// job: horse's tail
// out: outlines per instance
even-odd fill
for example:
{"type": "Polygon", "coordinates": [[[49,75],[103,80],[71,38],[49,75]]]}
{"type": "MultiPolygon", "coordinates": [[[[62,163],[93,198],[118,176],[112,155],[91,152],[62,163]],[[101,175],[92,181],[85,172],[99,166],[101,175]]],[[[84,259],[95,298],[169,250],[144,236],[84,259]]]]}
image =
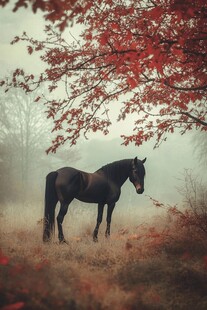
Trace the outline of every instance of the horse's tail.
{"type": "Polygon", "coordinates": [[[58,201],[58,198],[57,193],[55,187],[55,183],[57,176],[58,173],[56,171],[48,174],[46,178],[45,197],[45,207],[44,212],[43,231],[43,241],[46,242],[50,241],[53,234],[54,234],[55,214],[55,208],[58,201]]]}

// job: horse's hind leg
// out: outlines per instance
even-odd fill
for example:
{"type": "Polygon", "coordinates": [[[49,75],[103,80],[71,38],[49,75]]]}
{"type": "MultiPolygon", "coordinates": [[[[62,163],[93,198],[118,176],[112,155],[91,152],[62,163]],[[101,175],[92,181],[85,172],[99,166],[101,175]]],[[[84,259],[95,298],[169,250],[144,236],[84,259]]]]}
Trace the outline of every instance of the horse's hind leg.
{"type": "Polygon", "coordinates": [[[96,242],[98,241],[98,235],[99,227],[102,221],[103,214],[104,204],[98,204],[98,210],[97,223],[93,233],[93,241],[96,242]]]}
{"type": "Polygon", "coordinates": [[[66,203],[66,202],[61,203],[60,210],[57,217],[58,233],[58,237],[60,242],[63,243],[67,243],[64,237],[62,225],[64,218],[68,210],[68,207],[70,203],[72,200],[71,198],[71,201],[66,203]]]}

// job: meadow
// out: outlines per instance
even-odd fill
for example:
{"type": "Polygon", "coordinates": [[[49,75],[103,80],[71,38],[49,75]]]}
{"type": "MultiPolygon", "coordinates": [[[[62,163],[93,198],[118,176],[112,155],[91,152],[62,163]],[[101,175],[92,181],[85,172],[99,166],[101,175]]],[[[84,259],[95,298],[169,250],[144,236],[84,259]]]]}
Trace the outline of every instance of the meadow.
{"type": "Polygon", "coordinates": [[[42,222],[40,205],[32,205],[26,204],[22,206],[13,204],[1,205],[1,230],[0,273],[0,309],[5,310],[30,309],[55,309],[100,310],[104,309],[125,310],[186,309],[202,310],[207,309],[207,246],[206,233],[201,230],[188,219],[193,215],[189,213],[179,213],[176,208],[165,208],[154,201],[154,207],[162,210],[147,217],[139,217],[139,210],[136,214],[117,212],[113,218],[111,240],[106,240],[104,236],[105,222],[102,223],[99,236],[99,242],[94,243],[91,236],[95,224],[96,214],[96,208],[92,211],[77,210],[67,215],[64,223],[65,235],[69,243],[61,245],[57,242],[57,237],[49,244],[42,244],[42,222]]]}

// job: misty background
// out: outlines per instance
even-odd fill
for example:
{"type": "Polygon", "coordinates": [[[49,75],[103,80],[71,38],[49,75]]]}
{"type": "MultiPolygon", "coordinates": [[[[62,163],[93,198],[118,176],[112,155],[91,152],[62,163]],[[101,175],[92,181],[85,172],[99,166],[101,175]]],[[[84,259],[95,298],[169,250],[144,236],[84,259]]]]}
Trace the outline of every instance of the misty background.
{"type": "MultiPolygon", "coordinates": [[[[0,213],[4,215],[9,212],[15,215],[26,209],[29,215],[35,213],[35,220],[40,220],[43,215],[45,176],[51,171],[66,166],[70,166],[92,173],[105,164],[122,159],[137,157],[141,159],[147,157],[146,166],[145,191],[143,195],[137,195],[133,186],[128,180],[122,188],[122,195],[116,206],[114,218],[119,213],[126,214],[132,217],[136,215],[141,217],[146,216],[150,217],[158,212],[153,206],[149,196],[162,202],[173,205],[182,203],[183,198],[177,189],[182,187],[184,169],[191,169],[192,173],[199,176],[202,180],[206,182],[206,154],[207,146],[205,133],[191,132],[182,136],[176,132],[168,137],[166,142],[162,143],[159,148],[153,149],[155,141],[148,142],[139,147],[133,145],[125,146],[121,145],[122,141],[120,135],[132,130],[130,117],[123,123],[114,122],[108,136],[97,134],[90,135],[88,140],[80,139],[76,146],[70,147],[67,143],[54,154],[47,155],[45,151],[50,145],[54,137],[51,132],[52,122],[46,118],[45,107],[40,103],[34,103],[35,98],[46,90],[40,89],[33,93],[26,96],[21,90],[13,89],[6,93],[1,88],[0,93],[0,176],[1,180],[0,195],[0,213]]],[[[40,38],[44,37],[44,21],[40,13],[34,15],[28,10],[20,10],[14,14],[9,6],[4,9],[0,9],[1,32],[0,43],[0,79],[10,75],[11,71],[19,67],[36,74],[44,68],[37,55],[29,56],[25,46],[21,43],[14,45],[9,44],[16,35],[21,35],[24,30],[29,34],[40,38]]],[[[75,201],[71,205],[69,213],[74,214],[96,214],[96,206],[75,201]]],[[[73,27],[63,32],[66,37],[69,30],[75,38],[82,29],[73,27]]],[[[114,113],[119,107],[114,107],[114,113]]]]}

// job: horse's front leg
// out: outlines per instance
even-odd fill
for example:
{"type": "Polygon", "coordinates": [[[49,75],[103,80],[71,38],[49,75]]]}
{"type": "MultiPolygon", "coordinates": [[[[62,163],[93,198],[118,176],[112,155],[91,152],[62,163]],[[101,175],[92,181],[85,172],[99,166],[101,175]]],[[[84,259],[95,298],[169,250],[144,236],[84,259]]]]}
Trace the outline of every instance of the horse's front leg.
{"type": "Polygon", "coordinates": [[[98,210],[97,223],[93,233],[93,241],[96,242],[98,241],[98,235],[99,227],[102,221],[103,214],[104,204],[98,204],[98,210]]]}
{"type": "Polygon", "coordinates": [[[111,219],[112,215],[115,205],[115,203],[111,203],[113,204],[108,204],[107,215],[106,222],[107,220],[107,226],[105,234],[106,238],[109,238],[110,237],[110,233],[111,219]]]}
{"type": "Polygon", "coordinates": [[[64,218],[68,210],[68,208],[69,204],[67,203],[61,203],[60,210],[57,217],[58,232],[58,236],[60,243],[67,243],[64,237],[62,225],[64,218]]]}

